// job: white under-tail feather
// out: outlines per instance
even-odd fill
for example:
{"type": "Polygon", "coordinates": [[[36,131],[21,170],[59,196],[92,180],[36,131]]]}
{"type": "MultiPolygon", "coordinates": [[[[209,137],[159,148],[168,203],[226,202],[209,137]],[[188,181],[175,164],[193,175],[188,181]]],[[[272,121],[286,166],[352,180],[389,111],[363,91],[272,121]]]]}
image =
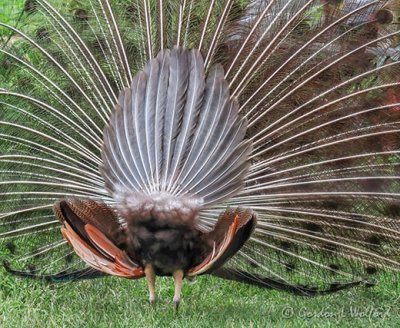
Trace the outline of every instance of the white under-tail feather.
{"type": "Polygon", "coordinates": [[[202,207],[227,198],[238,190],[242,189],[249,165],[246,160],[251,151],[251,143],[243,141],[247,123],[239,118],[237,101],[231,100],[222,68],[218,67],[206,78],[204,71],[204,61],[198,51],[175,48],[171,50],[164,50],[141,71],[134,77],[131,88],[122,93],[116,109],[110,120],[110,125],[105,131],[102,172],[108,189],[119,204],[130,205],[144,210],[152,206],[156,207],[155,213],[169,210],[174,214],[179,207],[173,203],[180,204],[183,213],[190,204],[188,209],[197,211],[202,207]],[[159,128],[163,129],[154,141],[154,134],[159,128]],[[154,177],[153,167],[159,170],[154,177]],[[160,157],[155,164],[155,154],[160,157]],[[169,74],[164,77],[160,79],[160,74],[169,74]],[[182,203],[180,198],[189,200],[182,203]],[[160,71],[160,67],[164,67],[165,71],[160,71]],[[119,154],[113,157],[113,152],[119,154]]]}

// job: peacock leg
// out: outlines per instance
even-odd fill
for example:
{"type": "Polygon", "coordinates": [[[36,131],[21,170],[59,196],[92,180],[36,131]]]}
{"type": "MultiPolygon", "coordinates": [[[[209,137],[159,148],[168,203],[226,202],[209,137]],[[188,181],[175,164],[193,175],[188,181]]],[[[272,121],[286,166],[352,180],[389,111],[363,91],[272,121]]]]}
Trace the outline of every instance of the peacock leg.
{"type": "Polygon", "coordinates": [[[175,307],[176,310],[178,310],[180,303],[180,297],[181,293],[182,285],[184,274],[182,270],[178,270],[173,273],[173,274],[175,289],[174,297],[173,300],[175,307]]]}
{"type": "Polygon", "coordinates": [[[153,266],[150,264],[149,264],[145,266],[145,271],[144,269],[145,274],[149,289],[149,300],[150,304],[154,304],[156,300],[155,287],[155,282],[156,278],[153,266]]]}

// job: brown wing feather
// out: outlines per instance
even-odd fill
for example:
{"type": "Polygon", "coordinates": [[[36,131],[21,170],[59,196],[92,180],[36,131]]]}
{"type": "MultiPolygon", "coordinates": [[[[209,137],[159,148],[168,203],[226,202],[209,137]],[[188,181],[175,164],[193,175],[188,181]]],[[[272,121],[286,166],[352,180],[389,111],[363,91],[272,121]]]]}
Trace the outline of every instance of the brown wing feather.
{"type": "Polygon", "coordinates": [[[90,199],[63,199],[55,204],[54,211],[62,223],[65,219],[65,214],[69,213],[69,219],[78,218],[82,223],[94,225],[96,227],[106,235],[114,244],[118,245],[124,242],[125,238],[125,234],[118,221],[116,213],[104,203],[95,201],[90,199]]]}
{"type": "Polygon", "coordinates": [[[207,233],[205,233],[203,237],[211,247],[211,253],[205,258],[203,262],[190,270],[188,275],[193,276],[201,274],[210,273],[219,268],[235,254],[236,254],[248,239],[255,228],[257,221],[254,212],[249,209],[244,210],[239,208],[233,210],[228,208],[220,217],[213,230],[207,233]]]}
{"type": "Polygon", "coordinates": [[[128,278],[136,279],[144,276],[143,269],[128,257],[125,252],[116,245],[115,241],[123,241],[122,230],[118,223],[117,218],[111,209],[106,205],[90,200],[62,200],[55,205],[55,210],[56,214],[64,226],[61,230],[64,237],[73,248],[76,253],[85,263],[99,271],[112,275],[128,278]],[[119,230],[122,233],[118,234],[119,230]]]}

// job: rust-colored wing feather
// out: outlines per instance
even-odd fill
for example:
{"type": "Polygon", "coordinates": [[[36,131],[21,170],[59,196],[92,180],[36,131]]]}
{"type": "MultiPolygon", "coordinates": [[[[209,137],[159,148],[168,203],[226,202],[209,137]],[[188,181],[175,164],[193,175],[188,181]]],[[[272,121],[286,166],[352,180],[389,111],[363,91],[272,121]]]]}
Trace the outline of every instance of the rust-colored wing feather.
{"type": "Polygon", "coordinates": [[[210,273],[219,268],[234,255],[235,255],[248,239],[255,228],[257,220],[254,212],[249,209],[244,210],[240,208],[234,210],[228,209],[220,215],[219,219],[213,230],[204,234],[204,238],[211,247],[211,253],[205,258],[203,262],[190,270],[188,275],[193,276],[201,274],[210,273]]]}
{"type": "Polygon", "coordinates": [[[142,268],[128,257],[126,253],[116,245],[116,242],[123,242],[123,231],[119,226],[116,215],[106,205],[89,200],[62,200],[55,205],[55,211],[57,216],[63,224],[62,233],[65,238],[73,248],[76,253],[85,263],[99,271],[112,275],[128,278],[137,279],[143,277],[144,273],[142,268]],[[106,218],[105,214],[109,215],[106,218]]]}

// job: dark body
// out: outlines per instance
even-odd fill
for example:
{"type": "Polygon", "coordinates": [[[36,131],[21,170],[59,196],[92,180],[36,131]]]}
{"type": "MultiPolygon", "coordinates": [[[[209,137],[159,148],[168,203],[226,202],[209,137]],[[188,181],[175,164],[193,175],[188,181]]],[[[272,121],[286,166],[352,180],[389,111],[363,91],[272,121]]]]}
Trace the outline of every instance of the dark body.
{"type": "Polygon", "coordinates": [[[204,238],[201,238],[201,232],[189,225],[180,224],[176,222],[169,222],[165,220],[152,218],[144,220],[136,220],[128,227],[127,248],[128,254],[139,262],[144,267],[148,264],[152,264],[154,268],[156,275],[172,275],[173,272],[180,269],[185,272],[201,263],[210,251],[210,248],[204,238]]]}

